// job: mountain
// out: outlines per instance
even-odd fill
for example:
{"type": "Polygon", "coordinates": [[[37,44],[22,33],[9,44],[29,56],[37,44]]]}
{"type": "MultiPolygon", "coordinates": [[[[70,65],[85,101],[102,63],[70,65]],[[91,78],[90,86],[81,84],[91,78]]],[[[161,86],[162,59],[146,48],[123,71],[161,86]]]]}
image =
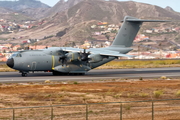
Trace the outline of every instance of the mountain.
{"type": "Polygon", "coordinates": [[[69,9],[67,13],[68,13],[67,19],[68,19],[72,22],[79,21],[84,21],[95,20],[106,21],[112,23],[118,23],[127,15],[136,17],[141,18],[156,18],[163,19],[167,18],[172,19],[176,19],[180,20],[180,14],[174,13],[160,7],[152,5],[135,2],[127,2],[101,1],[87,0],[89,1],[84,1],[80,3],[69,9]],[[73,20],[71,20],[69,19],[73,18],[73,20]]]}
{"type": "Polygon", "coordinates": [[[84,0],[70,0],[66,1],[64,0],[60,0],[55,6],[50,9],[48,9],[45,13],[41,14],[42,15],[38,17],[41,18],[43,18],[55,15],[57,13],[62,12],[69,9],[70,8],[83,1],[86,1],[84,0]]]}
{"type": "Polygon", "coordinates": [[[0,1],[0,7],[5,9],[9,9],[9,10],[21,13],[28,16],[32,18],[39,18],[37,17],[45,12],[43,11],[46,11],[51,7],[37,0],[15,0],[7,1],[3,0],[5,1],[0,1]]]}
{"type": "Polygon", "coordinates": [[[12,1],[0,1],[0,7],[1,7],[13,10],[18,11],[29,8],[49,8],[49,6],[37,0],[16,0],[12,1]]]}
{"type": "Polygon", "coordinates": [[[135,2],[131,1],[127,2],[122,2],[111,0],[112,1],[98,0],[68,0],[66,3],[64,0],[60,0],[55,6],[51,8],[44,14],[44,18],[49,16],[51,18],[55,18],[49,21],[53,22],[57,22],[56,18],[61,19],[60,21],[64,20],[71,24],[76,24],[80,22],[92,20],[105,21],[112,23],[120,23],[121,20],[127,15],[136,17],[141,18],[145,18],[164,19],[173,19],[180,20],[180,13],[172,11],[162,8],[158,6],[142,3],[135,2]]]}
{"type": "Polygon", "coordinates": [[[0,14],[9,14],[14,12],[14,11],[4,8],[0,7],[0,14]]]}
{"type": "Polygon", "coordinates": [[[23,36],[25,35],[30,37],[28,38],[37,38],[35,39],[50,38],[46,36],[56,36],[58,32],[59,33],[64,33],[62,36],[58,37],[51,37],[50,39],[46,39],[39,44],[42,44],[57,45],[57,43],[63,45],[68,42],[71,41],[76,41],[80,42],[86,40],[84,39],[89,38],[91,37],[91,33],[90,26],[91,25],[98,22],[99,21],[105,21],[109,23],[117,24],[121,24],[121,22],[126,15],[133,16],[139,18],[150,19],[173,20],[180,20],[180,13],[167,10],[158,6],[142,3],[135,2],[131,1],[127,2],[122,2],[111,0],[112,1],[98,0],[68,0],[67,2],[63,0],[60,0],[55,6],[44,12],[43,17],[45,19],[40,19],[46,22],[44,22],[44,23],[39,26],[29,30],[20,32],[18,33],[13,33],[8,35],[4,35],[0,36],[1,37],[14,37],[23,36]]]}
{"type": "MultiPolygon", "coordinates": [[[[10,9],[0,7],[0,13],[1,19],[4,19],[5,21],[16,22],[18,23],[24,21],[33,20],[33,19],[25,15],[14,11],[10,9]]],[[[5,24],[4,22],[3,24],[5,24]]]]}
{"type": "Polygon", "coordinates": [[[25,9],[20,10],[22,11],[17,11],[20,13],[30,17],[37,20],[43,17],[46,12],[47,11],[51,8],[27,8],[25,9]]]}
{"type": "Polygon", "coordinates": [[[165,9],[171,12],[176,12],[172,9],[174,8],[172,8],[169,6],[168,5],[165,9]]]}

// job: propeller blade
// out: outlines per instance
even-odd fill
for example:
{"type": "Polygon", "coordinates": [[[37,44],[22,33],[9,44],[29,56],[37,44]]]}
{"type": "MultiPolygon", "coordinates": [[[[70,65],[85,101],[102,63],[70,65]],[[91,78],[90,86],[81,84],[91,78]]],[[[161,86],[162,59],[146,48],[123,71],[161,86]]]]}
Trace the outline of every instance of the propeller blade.
{"type": "Polygon", "coordinates": [[[62,49],[58,52],[60,53],[59,60],[59,61],[62,65],[63,67],[66,63],[67,65],[67,58],[66,51],[63,51],[62,49]]]}
{"type": "Polygon", "coordinates": [[[83,53],[81,53],[81,61],[85,61],[88,62],[89,58],[88,57],[90,54],[90,52],[86,53],[86,49],[85,48],[83,53]]]}

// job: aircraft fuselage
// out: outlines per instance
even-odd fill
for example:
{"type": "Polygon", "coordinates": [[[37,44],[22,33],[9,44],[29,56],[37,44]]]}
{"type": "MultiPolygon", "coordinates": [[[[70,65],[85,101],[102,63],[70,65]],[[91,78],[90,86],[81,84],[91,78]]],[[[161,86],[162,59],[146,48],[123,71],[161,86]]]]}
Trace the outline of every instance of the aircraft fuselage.
{"type": "Polygon", "coordinates": [[[74,59],[74,55],[70,52],[71,59],[66,60],[66,63],[62,64],[63,63],[59,60],[60,56],[60,54],[58,51],[61,49],[59,48],[48,48],[50,49],[34,50],[20,51],[16,52],[8,59],[7,64],[10,67],[21,72],[23,77],[25,74],[31,71],[33,72],[36,71],[46,71],[53,72],[54,76],[55,75],[59,73],[76,73],[83,74],[90,70],[99,66],[110,61],[115,59],[116,57],[101,58],[103,59],[97,62],[87,63],[87,61],[82,61],[78,59],[74,59]]]}

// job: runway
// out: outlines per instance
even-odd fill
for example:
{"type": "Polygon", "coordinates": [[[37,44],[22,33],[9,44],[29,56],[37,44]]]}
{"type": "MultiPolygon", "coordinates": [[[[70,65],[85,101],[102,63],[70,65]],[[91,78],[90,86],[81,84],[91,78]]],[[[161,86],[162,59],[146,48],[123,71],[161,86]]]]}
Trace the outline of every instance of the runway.
{"type": "Polygon", "coordinates": [[[90,71],[84,75],[82,76],[71,76],[73,75],[67,76],[69,75],[63,76],[53,76],[52,73],[46,73],[42,72],[30,73],[29,72],[28,77],[21,77],[21,74],[17,72],[0,72],[0,82],[3,83],[9,83],[20,82],[18,83],[27,82],[41,82],[46,80],[57,81],[86,81],[99,80],[103,80],[117,78],[123,79],[142,78],[159,78],[162,76],[166,76],[170,78],[179,77],[180,69],[180,67],[174,67],[170,68],[148,68],[136,69],[138,68],[132,69],[112,69],[94,70],[90,71]]]}

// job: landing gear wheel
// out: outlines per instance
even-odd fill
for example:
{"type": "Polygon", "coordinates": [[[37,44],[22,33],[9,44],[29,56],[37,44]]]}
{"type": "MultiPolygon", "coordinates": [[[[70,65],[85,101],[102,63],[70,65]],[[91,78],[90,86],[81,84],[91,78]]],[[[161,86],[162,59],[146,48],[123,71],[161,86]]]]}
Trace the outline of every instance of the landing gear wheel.
{"type": "Polygon", "coordinates": [[[27,77],[27,73],[22,73],[22,77],[27,77]]]}

